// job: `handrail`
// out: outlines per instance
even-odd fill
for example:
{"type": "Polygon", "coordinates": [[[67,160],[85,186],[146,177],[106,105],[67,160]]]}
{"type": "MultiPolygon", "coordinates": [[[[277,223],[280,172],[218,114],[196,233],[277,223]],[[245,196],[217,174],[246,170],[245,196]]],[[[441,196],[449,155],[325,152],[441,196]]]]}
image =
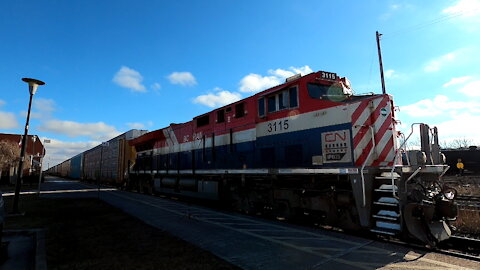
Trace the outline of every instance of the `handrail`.
{"type": "Polygon", "coordinates": [[[414,177],[419,173],[422,168],[421,166],[417,168],[412,174],[405,182],[405,191],[407,188],[407,183],[414,177]]]}
{"type": "MultiPolygon", "coordinates": [[[[366,205],[366,200],[365,185],[365,181],[363,171],[371,155],[375,149],[376,148],[374,136],[374,131],[372,126],[368,126],[371,132],[371,135],[372,147],[367,157],[362,166],[360,171],[362,183],[362,189],[363,207],[367,206],[366,205]]],[[[365,127],[367,126],[361,125],[361,127],[365,127]]]]}
{"type": "MultiPolygon", "coordinates": [[[[398,156],[398,153],[399,149],[403,149],[404,146],[413,133],[414,131],[413,129],[414,125],[419,125],[423,123],[412,123],[411,125],[411,129],[410,133],[400,146],[397,150],[396,148],[394,160],[392,166],[391,173],[392,191],[393,197],[398,199],[398,196],[397,196],[394,188],[395,184],[395,180],[393,172],[394,172],[398,156]]],[[[406,155],[408,156],[408,154],[406,155]]],[[[408,157],[406,158],[408,159],[408,157]]]]}

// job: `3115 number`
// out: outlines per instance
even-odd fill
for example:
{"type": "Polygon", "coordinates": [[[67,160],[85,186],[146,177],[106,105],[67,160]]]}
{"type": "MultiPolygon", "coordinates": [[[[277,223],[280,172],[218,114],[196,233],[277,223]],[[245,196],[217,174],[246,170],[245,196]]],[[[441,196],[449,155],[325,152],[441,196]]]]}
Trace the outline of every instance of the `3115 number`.
{"type": "Polygon", "coordinates": [[[289,124],[288,119],[284,120],[283,120],[271,122],[267,124],[267,130],[269,133],[274,132],[285,130],[286,130],[289,128],[289,124]]]}

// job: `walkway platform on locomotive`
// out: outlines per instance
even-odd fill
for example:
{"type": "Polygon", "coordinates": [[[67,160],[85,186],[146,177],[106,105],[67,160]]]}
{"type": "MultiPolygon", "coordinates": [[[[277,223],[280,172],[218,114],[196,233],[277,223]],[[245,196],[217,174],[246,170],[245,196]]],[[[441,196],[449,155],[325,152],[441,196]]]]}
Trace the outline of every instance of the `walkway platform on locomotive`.
{"type": "Polygon", "coordinates": [[[109,189],[104,189],[97,195],[96,187],[76,182],[59,181],[45,185],[50,189],[68,190],[69,184],[72,189],[82,189],[77,192],[49,192],[41,196],[66,197],[97,197],[159,229],[164,230],[178,237],[196,245],[244,269],[408,269],[474,269],[479,265],[475,262],[434,253],[421,252],[397,245],[370,240],[332,231],[304,227],[233,213],[226,213],[169,199],[109,189]]]}

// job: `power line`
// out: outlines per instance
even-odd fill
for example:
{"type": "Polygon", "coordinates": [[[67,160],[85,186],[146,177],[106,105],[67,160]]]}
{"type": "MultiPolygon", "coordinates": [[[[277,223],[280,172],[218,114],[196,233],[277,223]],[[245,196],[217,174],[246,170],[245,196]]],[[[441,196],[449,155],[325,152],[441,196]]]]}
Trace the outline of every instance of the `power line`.
{"type": "Polygon", "coordinates": [[[384,39],[386,38],[390,38],[409,32],[417,31],[435,24],[441,23],[461,16],[466,14],[469,13],[475,12],[480,10],[480,8],[476,8],[466,11],[462,11],[456,12],[446,15],[427,21],[414,25],[409,26],[389,33],[383,34],[382,38],[384,39]]]}

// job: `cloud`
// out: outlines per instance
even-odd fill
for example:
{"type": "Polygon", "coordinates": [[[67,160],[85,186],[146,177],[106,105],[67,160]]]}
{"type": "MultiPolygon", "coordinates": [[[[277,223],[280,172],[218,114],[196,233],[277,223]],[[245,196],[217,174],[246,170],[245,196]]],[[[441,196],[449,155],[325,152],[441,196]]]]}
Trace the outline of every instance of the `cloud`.
{"type": "Polygon", "coordinates": [[[469,83],[462,87],[459,91],[467,96],[472,97],[480,97],[480,80],[476,80],[469,83]]]}
{"type": "Polygon", "coordinates": [[[448,82],[443,85],[443,87],[448,87],[453,85],[462,84],[468,81],[473,78],[470,76],[462,76],[464,77],[459,77],[453,78],[448,82]]]}
{"type": "Polygon", "coordinates": [[[118,72],[114,75],[113,82],[120,86],[131,90],[135,92],[146,92],[146,90],[145,86],[140,83],[144,80],[143,79],[142,75],[137,71],[129,68],[125,66],[122,66],[118,72]]]}
{"type": "MultiPolygon", "coordinates": [[[[32,104],[33,109],[31,112],[30,117],[36,119],[43,119],[50,118],[52,113],[56,110],[55,105],[55,101],[51,99],[39,98],[33,100],[33,106],[32,104]]],[[[27,111],[21,111],[20,114],[21,116],[26,118],[27,114],[27,111]]]]}
{"type": "Polygon", "coordinates": [[[101,143],[97,141],[79,142],[67,142],[45,137],[41,139],[42,141],[46,139],[50,140],[50,143],[45,143],[46,155],[43,162],[43,165],[45,168],[54,166],[78,154],[94,147],[101,143]]]}
{"type": "Polygon", "coordinates": [[[144,129],[145,127],[146,126],[142,123],[135,122],[131,123],[126,123],[127,126],[131,129],[144,129]]]}
{"type": "Polygon", "coordinates": [[[119,135],[120,133],[115,127],[108,125],[102,122],[92,123],[81,123],[70,121],[53,120],[49,120],[41,124],[38,128],[39,131],[48,132],[65,135],[72,138],[77,137],[85,136],[90,138],[94,140],[106,140],[110,139],[119,135]]]}
{"type": "Polygon", "coordinates": [[[241,95],[239,93],[233,92],[228,91],[217,88],[214,90],[218,92],[214,93],[210,93],[205,95],[201,95],[197,97],[193,100],[193,103],[200,104],[213,108],[218,107],[232,103],[241,99],[241,95]]]}
{"type": "Polygon", "coordinates": [[[410,105],[401,106],[401,112],[404,112],[413,117],[419,118],[426,117],[433,117],[441,115],[448,117],[462,113],[466,113],[475,114],[480,113],[480,103],[472,101],[465,102],[461,101],[452,101],[446,96],[442,95],[438,95],[433,99],[426,99],[422,100],[410,105]]]}
{"type": "Polygon", "coordinates": [[[18,123],[14,113],[0,111],[0,129],[14,129],[18,127],[18,123]]]}
{"type": "Polygon", "coordinates": [[[50,99],[40,98],[38,98],[34,100],[33,105],[34,108],[39,111],[46,112],[51,112],[55,111],[55,104],[54,100],[50,99]]]}
{"type": "Polygon", "coordinates": [[[197,84],[195,77],[189,72],[173,72],[167,77],[172,84],[175,84],[185,86],[193,86],[197,84]]]}
{"type": "Polygon", "coordinates": [[[460,0],[453,5],[446,8],[441,12],[447,14],[454,16],[471,17],[473,17],[480,14],[480,1],[478,0],[460,0]]]}
{"type": "Polygon", "coordinates": [[[470,140],[475,144],[480,144],[480,141],[477,134],[480,134],[480,125],[476,125],[471,123],[480,123],[480,115],[473,115],[469,113],[462,113],[455,116],[451,119],[434,124],[438,128],[440,140],[447,140],[464,138],[470,140]]]}
{"type": "Polygon", "coordinates": [[[430,61],[425,65],[424,70],[426,72],[436,72],[440,70],[441,68],[449,63],[453,62],[458,56],[458,52],[451,52],[444,55],[434,59],[430,61]]]}
{"type": "Polygon", "coordinates": [[[301,67],[291,67],[287,70],[283,69],[268,70],[269,76],[264,76],[257,74],[251,73],[241,79],[240,83],[239,91],[246,93],[252,93],[267,89],[283,83],[285,79],[299,73],[305,75],[314,71],[308,66],[301,67]]]}
{"type": "Polygon", "coordinates": [[[161,85],[157,82],[156,82],[151,85],[151,89],[156,90],[157,90],[161,89],[161,85]]]}
{"type": "Polygon", "coordinates": [[[398,75],[397,75],[395,70],[391,69],[387,70],[385,72],[385,78],[389,78],[389,79],[398,77],[398,75]]]}
{"type": "MultiPolygon", "coordinates": [[[[432,127],[438,127],[441,141],[447,141],[462,138],[466,138],[471,140],[476,143],[480,143],[478,136],[480,133],[480,125],[474,125],[480,121],[480,102],[474,101],[454,101],[443,95],[438,95],[432,99],[426,99],[407,106],[401,106],[400,114],[405,113],[410,116],[413,122],[427,122],[421,118],[432,117],[427,123],[432,127]]],[[[401,127],[404,132],[410,134],[410,123],[405,122],[401,127]]],[[[417,130],[414,135],[419,134],[417,130]]],[[[401,119],[408,119],[402,116],[401,119]]]]}

